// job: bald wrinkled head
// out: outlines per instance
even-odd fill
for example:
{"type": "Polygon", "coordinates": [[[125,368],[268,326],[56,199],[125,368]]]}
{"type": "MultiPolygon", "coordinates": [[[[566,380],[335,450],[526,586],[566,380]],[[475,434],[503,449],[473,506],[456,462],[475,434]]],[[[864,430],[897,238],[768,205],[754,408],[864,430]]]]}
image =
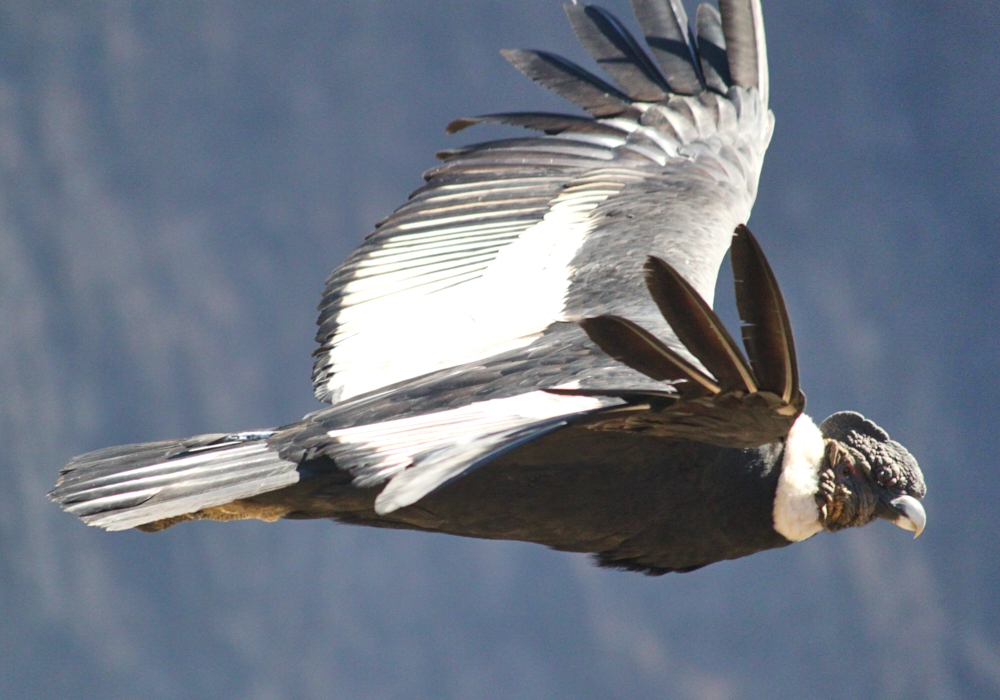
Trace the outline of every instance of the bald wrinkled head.
{"type": "Polygon", "coordinates": [[[820,426],[826,445],[824,464],[820,474],[820,489],[816,496],[825,529],[832,531],[866,524],[878,516],[920,535],[926,520],[926,515],[919,501],[927,492],[919,464],[904,446],[890,439],[887,433],[873,422],[854,412],[839,412],[828,417],[820,426]]]}

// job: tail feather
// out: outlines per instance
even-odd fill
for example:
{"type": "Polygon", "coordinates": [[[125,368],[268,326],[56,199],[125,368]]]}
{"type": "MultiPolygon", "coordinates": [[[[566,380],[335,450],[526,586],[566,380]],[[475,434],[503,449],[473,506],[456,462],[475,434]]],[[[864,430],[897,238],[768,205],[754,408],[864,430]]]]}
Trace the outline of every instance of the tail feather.
{"type": "Polygon", "coordinates": [[[265,438],[270,433],[250,433],[242,435],[206,435],[188,439],[108,448],[74,458],[64,469],[56,487],[48,496],[65,510],[81,517],[87,524],[111,530],[122,530],[231,503],[296,483],[299,478],[297,463],[282,459],[265,438]]]}

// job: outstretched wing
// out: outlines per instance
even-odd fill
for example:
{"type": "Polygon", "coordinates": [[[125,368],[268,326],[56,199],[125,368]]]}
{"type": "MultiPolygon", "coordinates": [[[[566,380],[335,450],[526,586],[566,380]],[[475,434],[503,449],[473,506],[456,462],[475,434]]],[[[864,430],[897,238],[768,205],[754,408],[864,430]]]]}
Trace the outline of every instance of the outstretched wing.
{"type": "MultiPolygon", "coordinates": [[[[653,59],[614,16],[593,6],[567,5],[567,12],[580,41],[617,86],[558,56],[539,51],[506,51],[503,55],[524,74],[589,112],[591,116],[527,113],[489,115],[452,122],[451,132],[485,120],[540,130],[546,135],[476,144],[441,155],[445,162],[424,174],[428,183],[387,219],[328,279],[320,314],[314,386],[317,397],[332,404],[432,373],[552,344],[545,338],[563,324],[602,313],[618,313],[650,322],[684,353],[649,301],[642,283],[644,256],[654,253],[676,268],[709,300],[734,226],[748,219],[773,121],[767,106],[767,71],[763,30],[758,0],[721,2],[722,15],[707,5],[698,11],[698,40],[691,41],[681,3],[676,0],[635,0],[634,6],[653,59]]],[[[600,381],[591,365],[582,383],[600,381]]]]}

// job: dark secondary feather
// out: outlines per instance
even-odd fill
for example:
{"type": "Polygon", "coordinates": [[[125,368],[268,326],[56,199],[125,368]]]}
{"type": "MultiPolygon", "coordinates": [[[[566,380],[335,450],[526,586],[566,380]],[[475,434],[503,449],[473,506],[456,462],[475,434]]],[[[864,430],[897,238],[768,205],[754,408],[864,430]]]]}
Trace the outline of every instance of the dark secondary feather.
{"type": "Polygon", "coordinates": [[[738,313],[743,323],[742,334],[744,345],[761,389],[773,392],[789,403],[799,392],[799,383],[793,337],[785,305],[775,277],[759,245],[745,225],[739,225],[731,249],[731,258],[734,275],[738,313]]]}
{"type": "Polygon", "coordinates": [[[659,65],[671,91],[676,94],[689,95],[699,94],[704,88],[695,62],[694,54],[688,40],[688,20],[683,6],[680,0],[632,0],[632,6],[651,52],[659,65]]]}
{"type": "Polygon", "coordinates": [[[658,102],[666,99],[669,89],[665,80],[634,38],[614,15],[596,6],[565,4],[564,8],[569,18],[574,31],[583,46],[597,62],[633,100],[644,102],[658,102]]]}
{"type": "Polygon", "coordinates": [[[695,355],[716,378],[723,392],[739,390],[751,393],[758,389],[752,372],[734,341],[718,317],[695,289],[675,270],[661,259],[651,256],[644,267],[646,284],[653,299],[681,342],[695,355]]]}
{"type": "Polygon", "coordinates": [[[692,397],[719,393],[718,384],[647,331],[631,321],[614,315],[603,315],[595,318],[585,319],[579,323],[591,339],[609,356],[658,381],[688,380],[677,388],[684,397],[692,397]]]}

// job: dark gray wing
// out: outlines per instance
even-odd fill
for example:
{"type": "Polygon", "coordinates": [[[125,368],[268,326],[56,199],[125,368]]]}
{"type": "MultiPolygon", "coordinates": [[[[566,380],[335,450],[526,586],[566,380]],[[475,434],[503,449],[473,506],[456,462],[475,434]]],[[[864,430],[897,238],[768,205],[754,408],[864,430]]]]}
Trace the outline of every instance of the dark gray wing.
{"type": "Polygon", "coordinates": [[[557,94],[599,119],[624,115],[631,119],[637,118],[641,110],[633,104],[632,99],[619,89],[565,58],[547,51],[523,50],[501,50],[503,57],[527,77],[557,94]]]}

